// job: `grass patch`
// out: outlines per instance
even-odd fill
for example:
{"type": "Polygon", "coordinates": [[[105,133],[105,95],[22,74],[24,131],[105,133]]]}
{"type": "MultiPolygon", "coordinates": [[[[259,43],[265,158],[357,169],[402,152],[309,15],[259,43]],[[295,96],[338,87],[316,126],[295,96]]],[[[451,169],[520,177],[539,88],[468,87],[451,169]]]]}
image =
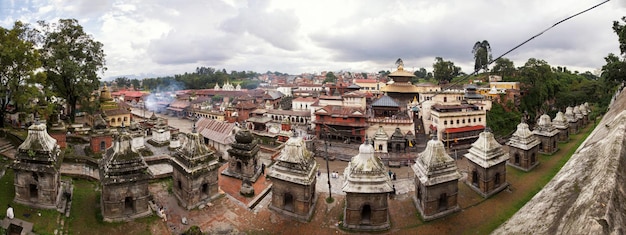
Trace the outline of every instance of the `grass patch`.
{"type": "MultiPolygon", "coordinates": [[[[544,187],[561,169],[567,162],[579,147],[592,132],[595,127],[594,125],[574,137],[576,138],[570,138],[570,142],[558,144],[560,149],[568,148],[567,152],[563,153],[558,152],[551,156],[545,155],[540,156],[540,162],[546,162],[553,158],[558,158],[553,166],[545,172],[542,172],[538,180],[535,182],[530,190],[518,193],[523,194],[523,197],[518,200],[511,202],[510,207],[502,208],[501,213],[494,215],[494,218],[476,229],[473,233],[478,234],[489,234],[514,215],[518,211],[544,187]]],[[[511,179],[516,177],[518,182],[524,180],[526,174],[537,174],[537,168],[542,167],[541,163],[534,171],[526,172],[507,166],[507,178],[511,179]]]]}
{"type": "Polygon", "coordinates": [[[16,219],[17,218],[33,223],[33,232],[40,234],[54,234],[54,230],[58,227],[57,223],[57,219],[60,215],[59,211],[53,210],[36,209],[12,202],[15,196],[14,177],[14,173],[12,169],[7,169],[5,175],[0,180],[0,202],[4,202],[0,206],[0,218],[6,217],[6,204],[10,204],[14,209],[16,219]],[[38,216],[40,212],[41,216],[38,216]]]}
{"type": "Polygon", "coordinates": [[[333,203],[335,199],[331,197],[327,197],[325,201],[327,202],[325,203],[331,204],[329,203],[333,203]]]}
{"type": "Polygon", "coordinates": [[[150,226],[159,219],[155,216],[151,216],[134,220],[130,222],[121,222],[109,223],[103,221],[100,208],[100,186],[98,182],[81,179],[74,179],[74,188],[73,203],[70,216],[68,229],[70,234],[150,234],[150,226]]]}

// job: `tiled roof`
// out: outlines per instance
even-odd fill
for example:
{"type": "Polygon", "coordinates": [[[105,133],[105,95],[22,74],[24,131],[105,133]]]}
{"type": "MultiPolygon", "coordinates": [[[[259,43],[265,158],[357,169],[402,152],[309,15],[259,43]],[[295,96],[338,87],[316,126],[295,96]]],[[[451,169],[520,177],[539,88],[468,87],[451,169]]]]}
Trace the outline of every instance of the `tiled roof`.
{"type": "Polygon", "coordinates": [[[316,101],[317,99],[313,97],[300,97],[293,99],[292,102],[310,102],[312,103],[316,101]]]}
{"type": "Polygon", "coordinates": [[[318,110],[314,113],[317,115],[325,115],[339,117],[365,117],[364,113],[365,113],[362,109],[353,107],[349,107],[332,105],[328,105],[318,110]]]}
{"type": "Polygon", "coordinates": [[[285,110],[273,109],[269,109],[271,110],[267,110],[267,114],[287,115],[300,116],[310,116],[310,111],[306,110],[307,111],[301,111],[285,110]]]}
{"type": "Polygon", "coordinates": [[[234,140],[234,134],[232,134],[235,127],[235,124],[202,117],[196,123],[197,130],[200,134],[206,138],[217,142],[221,144],[230,145],[234,140]]]}
{"type": "Polygon", "coordinates": [[[386,95],[385,95],[380,98],[372,103],[372,107],[399,107],[398,103],[395,101],[390,97],[386,95]]]}
{"type": "Polygon", "coordinates": [[[374,79],[355,79],[354,82],[357,83],[375,83],[378,82],[374,79]]]}
{"type": "Polygon", "coordinates": [[[285,95],[281,92],[277,91],[268,91],[266,95],[265,94],[264,99],[268,99],[275,100],[283,97],[285,95]]]}
{"type": "Polygon", "coordinates": [[[174,100],[174,101],[170,103],[169,107],[175,108],[182,109],[189,107],[190,104],[188,100],[174,100]]]}

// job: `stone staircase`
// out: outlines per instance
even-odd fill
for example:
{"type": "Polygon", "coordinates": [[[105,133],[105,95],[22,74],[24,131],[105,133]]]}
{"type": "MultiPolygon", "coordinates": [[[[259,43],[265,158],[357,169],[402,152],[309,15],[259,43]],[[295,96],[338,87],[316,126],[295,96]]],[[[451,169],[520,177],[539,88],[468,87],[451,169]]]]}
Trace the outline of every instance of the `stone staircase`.
{"type": "Polygon", "coordinates": [[[14,159],[14,157],[16,153],[17,150],[16,149],[11,143],[5,141],[1,141],[0,139],[0,155],[6,156],[7,158],[14,159]]]}

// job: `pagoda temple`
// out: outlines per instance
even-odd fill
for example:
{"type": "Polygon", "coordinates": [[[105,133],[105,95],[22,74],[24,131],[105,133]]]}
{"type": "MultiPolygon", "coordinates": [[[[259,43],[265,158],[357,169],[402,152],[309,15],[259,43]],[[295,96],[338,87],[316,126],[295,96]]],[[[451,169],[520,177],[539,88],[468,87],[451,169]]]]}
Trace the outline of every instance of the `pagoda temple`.
{"type": "Polygon", "coordinates": [[[394,99],[399,101],[400,107],[406,107],[406,104],[410,102],[413,97],[418,96],[419,98],[419,91],[420,89],[411,83],[411,79],[417,77],[412,73],[408,71],[404,70],[404,65],[401,59],[397,63],[397,70],[387,75],[388,80],[387,85],[380,90],[385,93],[390,97],[394,99]]]}

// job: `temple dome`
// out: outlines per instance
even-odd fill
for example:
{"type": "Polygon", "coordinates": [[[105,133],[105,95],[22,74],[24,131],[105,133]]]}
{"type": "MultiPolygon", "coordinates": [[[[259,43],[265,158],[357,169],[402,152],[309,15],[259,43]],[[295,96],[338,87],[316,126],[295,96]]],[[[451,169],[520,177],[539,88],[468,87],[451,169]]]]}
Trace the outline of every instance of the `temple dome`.
{"type": "Polygon", "coordinates": [[[236,139],[237,143],[243,144],[247,144],[252,143],[253,139],[254,141],[254,137],[252,134],[249,130],[242,130],[238,132],[237,132],[235,136],[235,141],[236,139]]]}
{"type": "Polygon", "coordinates": [[[521,123],[517,125],[517,129],[513,135],[521,138],[528,138],[534,134],[530,131],[528,124],[524,123],[526,122],[521,122],[521,123]]]}

